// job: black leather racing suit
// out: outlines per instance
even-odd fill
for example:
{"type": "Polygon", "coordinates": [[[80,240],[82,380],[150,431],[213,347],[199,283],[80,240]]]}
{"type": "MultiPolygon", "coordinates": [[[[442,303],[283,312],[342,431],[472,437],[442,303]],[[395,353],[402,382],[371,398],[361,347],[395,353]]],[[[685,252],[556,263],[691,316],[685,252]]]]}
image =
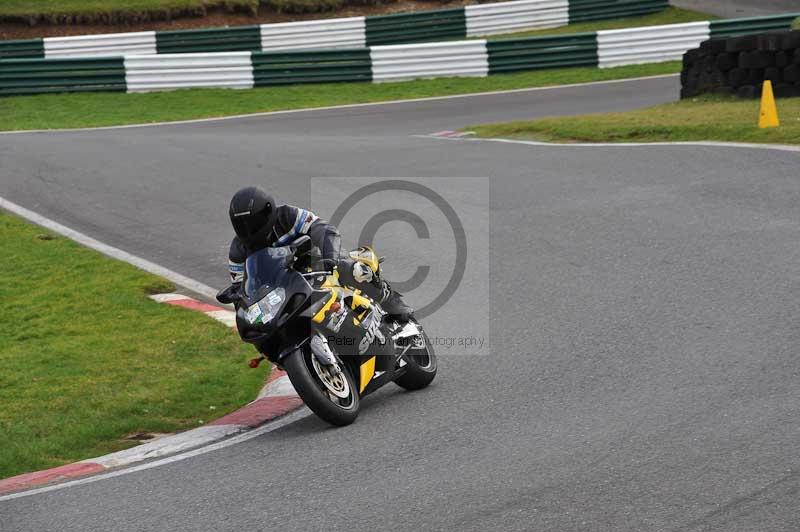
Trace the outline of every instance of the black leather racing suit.
{"type": "Polygon", "coordinates": [[[321,219],[310,211],[290,205],[281,205],[276,208],[276,222],[261,248],[249,248],[235,235],[231,242],[229,252],[229,269],[232,284],[237,285],[243,281],[245,261],[248,255],[265,247],[287,245],[302,235],[308,235],[322,258],[334,261],[337,266],[342,284],[357,288],[380,304],[390,316],[401,321],[408,321],[414,310],[405,304],[400,294],[391,290],[387,282],[374,277],[371,282],[360,282],[355,279],[353,271],[356,262],[347,257],[340,257],[340,236],[336,227],[321,219]]]}

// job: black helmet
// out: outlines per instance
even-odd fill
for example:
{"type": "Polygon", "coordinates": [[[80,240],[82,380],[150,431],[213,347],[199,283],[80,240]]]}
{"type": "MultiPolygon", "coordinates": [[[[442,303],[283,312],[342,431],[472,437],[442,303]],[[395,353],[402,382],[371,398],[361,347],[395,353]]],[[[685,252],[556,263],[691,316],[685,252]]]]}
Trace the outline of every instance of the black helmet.
{"type": "Polygon", "coordinates": [[[267,236],[274,226],[276,218],[276,206],[274,198],[257,187],[245,187],[235,193],[230,203],[229,215],[235,232],[247,247],[254,248],[265,247],[267,243],[267,236]]]}

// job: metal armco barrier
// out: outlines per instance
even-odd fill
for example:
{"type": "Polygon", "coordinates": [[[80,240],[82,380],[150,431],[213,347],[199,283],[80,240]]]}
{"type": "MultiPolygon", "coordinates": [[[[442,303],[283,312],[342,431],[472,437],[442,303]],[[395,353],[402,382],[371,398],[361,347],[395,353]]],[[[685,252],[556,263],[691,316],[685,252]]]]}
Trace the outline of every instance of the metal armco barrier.
{"type": "Polygon", "coordinates": [[[32,94],[37,93],[103,91],[126,91],[126,73],[122,58],[81,58],[79,59],[13,59],[0,61],[0,95],[32,94]]]}
{"type": "Polygon", "coordinates": [[[486,77],[489,70],[488,57],[485,40],[471,40],[440,43],[376,46],[371,47],[370,52],[372,63],[373,81],[378,82],[454,76],[486,77]]]}
{"type": "Polygon", "coordinates": [[[351,49],[299,52],[261,52],[252,54],[253,73],[255,86],[282,85],[288,84],[357,81],[371,81],[372,73],[369,49],[351,49]]]}
{"type": "Polygon", "coordinates": [[[626,65],[680,60],[685,52],[690,49],[695,48],[702,42],[710,38],[709,22],[697,22],[692,23],[614,30],[597,31],[598,55],[600,68],[606,68],[626,65]]]}
{"type": "Polygon", "coordinates": [[[366,41],[368,46],[377,45],[441,40],[448,38],[462,38],[466,36],[466,29],[465,12],[463,8],[450,9],[426,12],[402,13],[370,17],[366,18],[366,41]]]}
{"type": "MultiPolygon", "coordinates": [[[[714,35],[714,24],[726,31],[757,33],[766,25],[773,29],[788,29],[796,14],[727,21],[703,22],[541,37],[492,40],[468,40],[335,49],[292,51],[153,54],[132,54],[106,59],[0,59],[0,95],[66,91],[126,90],[132,92],[167,90],[194,87],[250,88],[255,86],[350,81],[386,82],[426,78],[464,76],[482,76],[519,71],[580,66],[606,67],[677,60],[686,52],[714,35]]],[[[14,53],[31,53],[32,48],[6,48],[14,53]]],[[[189,46],[185,40],[172,42],[175,47],[189,46]]]]}
{"type": "Polygon", "coordinates": [[[481,36],[533,29],[541,29],[557,27],[567,25],[569,21],[569,13],[568,0],[523,0],[511,3],[469,5],[465,7],[466,29],[466,37],[481,36]]]}
{"type": "Polygon", "coordinates": [[[124,57],[125,79],[128,92],[143,92],[184,88],[252,88],[254,84],[251,56],[250,52],[224,52],[226,53],[191,54],[132,55],[124,57]]]}
{"type": "Polygon", "coordinates": [[[8,57],[44,57],[50,43],[47,57],[62,56],[92,56],[131,53],[185,53],[239,51],[259,51],[348,47],[435,41],[562,26],[575,21],[604,19],[647,14],[667,8],[668,0],[518,0],[498,3],[472,5],[460,8],[383,15],[211,29],[163,31],[155,32],[156,45],[154,50],[149,40],[141,43],[143,48],[136,50],[127,33],[44,39],[44,51],[41,38],[24,41],[0,41],[0,59],[8,57]],[[73,39],[63,44],[59,42],[66,39],[73,39]]]}
{"type": "Polygon", "coordinates": [[[598,47],[595,33],[585,33],[560,36],[489,41],[487,46],[489,54],[490,74],[563,67],[588,66],[598,66],[598,47]]]}
{"type": "Polygon", "coordinates": [[[305,22],[292,22],[277,24],[265,24],[260,26],[261,40],[261,47],[262,51],[335,48],[362,48],[366,46],[365,17],[353,17],[351,18],[328,19],[305,22]]]}
{"type": "Polygon", "coordinates": [[[0,60],[4,59],[23,58],[40,58],[44,57],[44,47],[42,39],[32,39],[28,40],[12,40],[0,41],[0,60]]]}
{"type": "Polygon", "coordinates": [[[800,17],[800,13],[793,13],[783,15],[724,20],[715,20],[710,22],[711,38],[726,38],[762,32],[786,30],[790,28],[794,19],[800,17]]]}
{"type": "Polygon", "coordinates": [[[569,22],[579,22],[642,15],[659,11],[668,7],[668,0],[569,0],[569,22]]]}
{"type": "Polygon", "coordinates": [[[45,38],[44,43],[44,53],[46,58],[70,57],[102,57],[117,56],[127,54],[156,54],[156,36],[154,30],[144,32],[135,32],[113,35],[91,35],[45,38]]]}
{"type": "Polygon", "coordinates": [[[157,53],[162,54],[239,51],[261,51],[261,28],[257,25],[223,29],[183,30],[156,32],[157,53]]]}

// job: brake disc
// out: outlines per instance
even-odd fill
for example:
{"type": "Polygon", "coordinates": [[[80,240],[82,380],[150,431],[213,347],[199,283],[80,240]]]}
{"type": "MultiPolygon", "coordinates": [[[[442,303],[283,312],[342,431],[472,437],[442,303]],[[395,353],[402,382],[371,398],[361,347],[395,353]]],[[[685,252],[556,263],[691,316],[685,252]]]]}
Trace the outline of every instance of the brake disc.
{"type": "Polygon", "coordinates": [[[319,363],[313,353],[311,358],[314,369],[317,375],[325,387],[333,394],[337,397],[344,399],[348,398],[351,394],[348,381],[342,369],[336,364],[330,366],[326,365],[324,366],[319,363]]]}

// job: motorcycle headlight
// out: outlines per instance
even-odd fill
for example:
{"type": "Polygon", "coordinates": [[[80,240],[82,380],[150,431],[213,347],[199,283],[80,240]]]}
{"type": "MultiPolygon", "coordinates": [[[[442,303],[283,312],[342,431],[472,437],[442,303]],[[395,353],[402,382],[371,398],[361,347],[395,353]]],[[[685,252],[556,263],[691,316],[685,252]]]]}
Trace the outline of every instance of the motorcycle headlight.
{"type": "Polygon", "coordinates": [[[256,325],[269,323],[270,321],[274,320],[285,300],[285,290],[280,287],[271,291],[263,298],[248,308],[245,314],[246,320],[251,324],[256,325]]]}

